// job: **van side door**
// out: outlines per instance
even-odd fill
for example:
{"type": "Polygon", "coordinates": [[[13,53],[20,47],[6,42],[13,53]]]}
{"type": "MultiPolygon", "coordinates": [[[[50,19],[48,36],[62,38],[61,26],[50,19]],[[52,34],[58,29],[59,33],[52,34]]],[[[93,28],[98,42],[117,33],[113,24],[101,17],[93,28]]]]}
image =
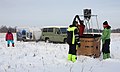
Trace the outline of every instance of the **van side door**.
{"type": "Polygon", "coordinates": [[[55,42],[60,42],[61,40],[61,34],[60,36],[61,33],[59,28],[55,28],[55,32],[54,39],[55,42]]]}
{"type": "Polygon", "coordinates": [[[48,30],[47,35],[50,41],[54,41],[54,28],[48,28],[48,30]]]}

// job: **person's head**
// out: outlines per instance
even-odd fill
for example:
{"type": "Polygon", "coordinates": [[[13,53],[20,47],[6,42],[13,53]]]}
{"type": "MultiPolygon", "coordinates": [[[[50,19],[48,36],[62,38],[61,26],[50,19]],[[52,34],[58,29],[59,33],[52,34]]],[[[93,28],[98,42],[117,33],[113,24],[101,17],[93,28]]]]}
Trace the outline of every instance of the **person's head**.
{"type": "Polygon", "coordinates": [[[84,25],[84,21],[82,19],[80,22],[81,25],[84,25]]]}
{"type": "Polygon", "coordinates": [[[103,22],[103,27],[105,28],[109,26],[107,21],[103,22]]]}
{"type": "Polygon", "coordinates": [[[78,22],[77,21],[73,21],[73,25],[72,23],[73,26],[77,26],[78,22]]]}
{"type": "Polygon", "coordinates": [[[8,33],[11,33],[10,29],[9,31],[8,29],[8,33]]]}

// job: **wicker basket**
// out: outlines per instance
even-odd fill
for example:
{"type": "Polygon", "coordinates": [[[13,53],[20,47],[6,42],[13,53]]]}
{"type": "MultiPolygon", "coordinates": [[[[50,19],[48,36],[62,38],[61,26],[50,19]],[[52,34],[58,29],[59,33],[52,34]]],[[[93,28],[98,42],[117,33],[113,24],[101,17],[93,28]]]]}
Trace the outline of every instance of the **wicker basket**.
{"type": "Polygon", "coordinates": [[[83,55],[88,56],[92,56],[96,58],[100,56],[100,45],[101,45],[99,40],[97,39],[99,39],[101,35],[97,34],[84,34],[84,35],[80,37],[81,44],[80,48],[77,49],[77,55],[83,55]]]}

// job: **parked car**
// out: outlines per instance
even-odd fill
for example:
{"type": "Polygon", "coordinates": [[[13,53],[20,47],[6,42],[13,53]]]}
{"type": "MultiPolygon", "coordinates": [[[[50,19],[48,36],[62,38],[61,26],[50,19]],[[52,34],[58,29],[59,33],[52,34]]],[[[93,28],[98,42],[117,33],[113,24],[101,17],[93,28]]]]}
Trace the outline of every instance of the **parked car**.
{"type": "Polygon", "coordinates": [[[65,44],[67,37],[67,27],[63,26],[50,26],[46,27],[43,27],[42,30],[42,34],[41,39],[45,41],[46,42],[64,42],[65,44]]]}

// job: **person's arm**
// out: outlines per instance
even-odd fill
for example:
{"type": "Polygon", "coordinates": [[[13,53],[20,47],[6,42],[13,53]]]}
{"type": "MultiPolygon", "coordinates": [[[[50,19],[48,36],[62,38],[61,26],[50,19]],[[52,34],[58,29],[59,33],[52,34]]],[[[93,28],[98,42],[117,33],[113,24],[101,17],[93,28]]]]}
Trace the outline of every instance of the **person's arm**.
{"type": "Polygon", "coordinates": [[[79,24],[81,20],[80,19],[78,15],[76,15],[76,18],[78,18],[79,24]]]}
{"type": "Polygon", "coordinates": [[[77,29],[76,28],[74,32],[75,34],[75,40],[78,46],[80,47],[80,38],[79,33],[77,29]]]}
{"type": "Polygon", "coordinates": [[[77,20],[76,19],[77,17],[75,15],[75,19],[74,17],[73,22],[77,20]]]}

